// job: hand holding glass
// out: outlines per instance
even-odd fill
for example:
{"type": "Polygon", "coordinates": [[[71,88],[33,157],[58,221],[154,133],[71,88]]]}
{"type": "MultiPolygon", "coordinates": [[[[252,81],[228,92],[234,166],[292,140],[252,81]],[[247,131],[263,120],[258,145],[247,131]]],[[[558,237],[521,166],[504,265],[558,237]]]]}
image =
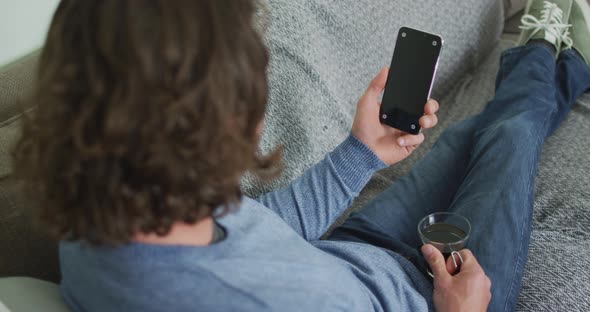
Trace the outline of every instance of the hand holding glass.
{"type": "MultiPolygon", "coordinates": [[[[456,269],[459,266],[455,258],[457,255],[462,264],[462,260],[458,251],[465,248],[471,230],[471,226],[468,220],[464,217],[458,214],[449,212],[438,212],[425,217],[418,223],[418,232],[423,244],[430,244],[442,252],[446,260],[452,254],[456,269]]],[[[432,274],[428,272],[431,276],[432,274]]]]}

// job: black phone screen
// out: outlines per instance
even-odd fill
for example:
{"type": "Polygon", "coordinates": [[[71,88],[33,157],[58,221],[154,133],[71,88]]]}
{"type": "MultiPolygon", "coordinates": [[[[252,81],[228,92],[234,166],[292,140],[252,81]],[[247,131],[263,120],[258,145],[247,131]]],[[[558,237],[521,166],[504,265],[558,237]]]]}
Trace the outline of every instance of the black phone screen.
{"type": "Polygon", "coordinates": [[[430,95],[442,45],[442,37],[406,27],[402,27],[399,31],[381,106],[380,118],[381,122],[393,127],[409,133],[419,133],[418,119],[424,114],[424,106],[430,95]]]}

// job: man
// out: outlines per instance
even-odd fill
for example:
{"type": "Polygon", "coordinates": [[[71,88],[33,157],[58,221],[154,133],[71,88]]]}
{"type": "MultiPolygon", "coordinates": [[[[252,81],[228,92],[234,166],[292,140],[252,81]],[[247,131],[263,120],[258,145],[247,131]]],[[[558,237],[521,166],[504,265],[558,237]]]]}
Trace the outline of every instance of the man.
{"type": "MultiPolygon", "coordinates": [[[[239,179],[246,170],[271,174],[280,153],[264,157],[255,155],[266,101],[266,50],[252,25],[253,1],[175,1],[63,0],[55,15],[42,56],[35,98],[39,107],[25,125],[23,136],[16,149],[16,167],[32,192],[44,200],[42,217],[61,240],[62,295],[74,311],[185,311],[423,311],[509,311],[515,308],[527,252],[536,168],[543,141],[558,127],[577,97],[590,88],[590,8],[584,0],[529,1],[520,46],[504,53],[495,98],[480,114],[448,128],[430,153],[407,175],[350,218],[326,240],[319,239],[358,194],[375,171],[403,160],[425,139],[422,134],[411,136],[378,123],[379,99],[389,71],[383,68],[360,100],[350,137],[292,184],[254,200],[240,195],[239,179]],[[473,227],[469,250],[460,251],[464,262],[459,272],[431,245],[422,246],[422,251],[435,276],[433,282],[426,276],[426,265],[416,248],[420,243],[415,229],[419,219],[434,211],[455,211],[469,218],[473,227]]],[[[426,129],[436,125],[437,102],[430,100],[419,123],[426,129]]]]}

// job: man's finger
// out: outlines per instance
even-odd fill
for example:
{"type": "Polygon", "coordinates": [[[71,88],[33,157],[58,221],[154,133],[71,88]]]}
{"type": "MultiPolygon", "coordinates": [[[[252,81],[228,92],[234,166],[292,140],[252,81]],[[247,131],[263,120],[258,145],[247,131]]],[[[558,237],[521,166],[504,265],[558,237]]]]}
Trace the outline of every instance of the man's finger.
{"type": "Polygon", "coordinates": [[[447,271],[446,267],[445,260],[441,252],[433,246],[426,243],[421,249],[423,254],[431,269],[435,279],[445,279],[450,277],[450,275],[447,271]]]}
{"type": "Polygon", "coordinates": [[[425,138],[423,134],[421,133],[420,133],[416,135],[404,135],[397,139],[398,144],[403,147],[410,146],[415,146],[419,145],[423,142],[425,138]]]}
{"type": "MultiPolygon", "coordinates": [[[[456,266],[455,268],[455,263],[453,260],[452,256],[448,258],[446,262],[446,268],[448,273],[452,275],[454,275],[458,271],[456,266]]],[[[460,261],[457,256],[456,258],[455,261],[460,261]]],[[[458,265],[462,265],[458,262],[457,263],[458,265]]]]}
{"type": "Polygon", "coordinates": [[[429,100],[428,100],[425,106],[425,114],[428,115],[432,115],[436,113],[439,109],[439,104],[436,100],[432,99],[431,99],[429,100]]]}
{"type": "Polygon", "coordinates": [[[370,83],[366,93],[370,96],[375,98],[379,96],[385,87],[389,71],[389,67],[383,67],[381,70],[374,79],[370,83]]]}
{"type": "Polygon", "coordinates": [[[467,249],[464,249],[459,251],[460,254],[463,259],[463,263],[461,266],[461,271],[477,271],[482,270],[483,272],[483,269],[471,251],[467,249]]]}
{"type": "Polygon", "coordinates": [[[433,114],[434,115],[426,115],[421,117],[419,121],[420,126],[425,129],[427,129],[432,128],[436,126],[438,122],[438,118],[437,116],[433,114]]]}
{"type": "Polygon", "coordinates": [[[459,251],[464,263],[471,262],[477,262],[472,252],[468,249],[463,249],[459,251]]]}

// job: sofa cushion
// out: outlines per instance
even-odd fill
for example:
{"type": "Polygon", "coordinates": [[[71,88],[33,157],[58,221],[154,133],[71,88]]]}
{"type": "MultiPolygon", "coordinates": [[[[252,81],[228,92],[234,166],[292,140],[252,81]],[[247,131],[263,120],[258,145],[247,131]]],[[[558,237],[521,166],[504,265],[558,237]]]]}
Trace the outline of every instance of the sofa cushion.
{"type": "Polygon", "coordinates": [[[2,312],[3,307],[11,312],[32,311],[57,312],[62,312],[69,311],[62,298],[59,291],[59,286],[56,284],[36,279],[24,277],[12,277],[8,278],[0,278],[0,312],[2,312]]]}
{"type": "Polygon", "coordinates": [[[23,111],[30,108],[31,104],[23,101],[33,88],[33,78],[37,71],[37,67],[40,51],[37,50],[15,61],[4,66],[0,67],[0,124],[5,121],[10,119],[19,114],[23,111]]]}
{"type": "Polygon", "coordinates": [[[20,132],[20,114],[31,108],[32,103],[25,101],[32,89],[37,67],[40,51],[35,51],[7,65],[0,67],[0,249],[2,253],[0,260],[0,277],[18,275],[24,275],[54,281],[59,281],[57,242],[49,237],[33,217],[34,199],[24,197],[13,176],[12,178],[11,151],[20,132]]]}
{"type": "Polygon", "coordinates": [[[40,51],[38,50],[20,58],[15,61],[4,66],[0,67],[0,178],[4,177],[11,173],[11,157],[10,152],[19,132],[19,125],[18,120],[21,113],[31,108],[32,104],[26,100],[33,87],[34,76],[37,71],[37,67],[40,51]]]}
{"type": "Polygon", "coordinates": [[[15,116],[10,119],[0,123],[0,178],[8,176],[12,171],[12,161],[11,152],[14,145],[19,134],[20,128],[20,120],[19,116],[15,116]]]}

